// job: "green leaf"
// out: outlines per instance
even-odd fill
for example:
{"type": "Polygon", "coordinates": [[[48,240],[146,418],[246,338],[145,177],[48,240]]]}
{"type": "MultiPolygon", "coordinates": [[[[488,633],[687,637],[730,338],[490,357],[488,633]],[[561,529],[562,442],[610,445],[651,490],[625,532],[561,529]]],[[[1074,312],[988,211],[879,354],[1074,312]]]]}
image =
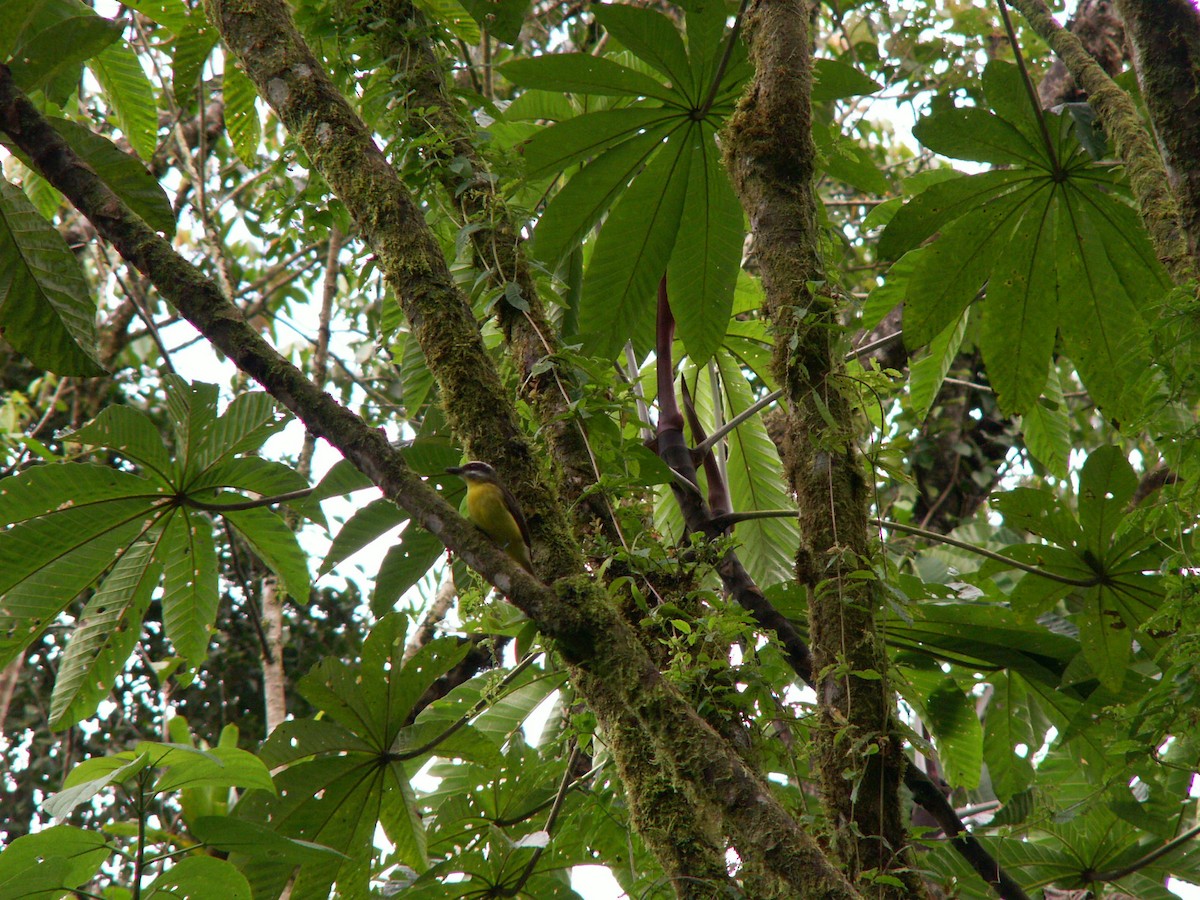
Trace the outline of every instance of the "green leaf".
{"type": "Polygon", "coordinates": [[[253,900],[250,886],[243,874],[230,862],[207,856],[190,856],[178,861],[152,882],[143,895],[148,900],[180,900],[180,898],[221,897],[225,900],[253,900]]]}
{"type": "Polygon", "coordinates": [[[1098,448],[1090,453],[1079,476],[1078,512],[1084,540],[1084,546],[1100,559],[1106,556],[1112,538],[1120,526],[1126,507],[1138,484],[1137,476],[1121,449],[1112,445],[1098,448]]]}
{"type": "MultiPolygon", "coordinates": [[[[744,422],[729,435],[726,468],[732,510],[743,511],[789,508],[794,505],[779,476],[783,465],[760,412],[744,422]]],[[[795,556],[800,541],[798,521],[793,518],[764,518],[738,523],[735,534],[740,544],[739,557],[758,584],[770,584],[794,577],[795,556]]],[[[722,353],[714,359],[719,372],[725,405],[725,422],[742,413],[756,400],[742,370],[722,353]]]]}
{"type": "Polygon", "coordinates": [[[356,510],[334,538],[319,570],[319,576],[329,573],[336,565],[409,519],[410,515],[385,498],[379,498],[356,510]]]}
{"type": "Polygon", "coordinates": [[[915,614],[911,623],[895,617],[886,620],[886,630],[889,646],[931,655],[938,661],[946,661],[968,667],[1006,668],[1018,672],[1033,683],[1045,685],[1054,691],[1059,691],[1066,666],[1079,652],[1079,642],[1038,625],[1021,623],[1012,612],[994,604],[935,603],[926,601],[917,608],[909,607],[915,614]]]}
{"type": "Polygon", "coordinates": [[[945,676],[940,669],[934,666],[924,671],[909,669],[904,672],[908,689],[901,688],[903,697],[916,708],[936,740],[938,753],[948,781],[958,787],[973,789],[979,786],[983,756],[983,731],[975,710],[975,704],[952,679],[945,676]]]}
{"type": "Polygon", "coordinates": [[[279,515],[265,508],[254,508],[249,510],[226,511],[221,514],[247,541],[254,551],[279,579],[280,589],[302,605],[308,602],[311,589],[311,579],[307,565],[307,556],[300,547],[295,533],[279,515]]]}
{"type": "Polygon", "coordinates": [[[913,413],[920,421],[926,417],[961,346],[970,316],[970,306],[958,318],[939,333],[930,344],[928,352],[918,360],[910,364],[909,390],[913,413]]]}
{"type": "Polygon", "coordinates": [[[659,149],[665,137],[681,127],[680,121],[672,119],[656,127],[651,127],[606,151],[577,173],[552,199],[539,219],[534,233],[533,254],[553,267],[582,240],[615,200],[623,194],[629,181],[640,173],[647,162],[659,149]]]}
{"type": "Polygon", "coordinates": [[[273,435],[280,431],[291,417],[281,410],[272,396],[264,391],[248,391],[238,394],[214,423],[208,424],[208,410],[198,416],[196,422],[202,422],[207,435],[204,453],[201,458],[204,465],[208,465],[220,459],[238,454],[255,452],[273,435]]]}
{"type": "Polygon", "coordinates": [[[607,96],[652,97],[677,106],[687,106],[686,98],[680,93],[639,72],[604,57],[597,57],[584,53],[553,53],[531,58],[510,61],[500,68],[500,73],[511,82],[523,87],[607,96]]]}
{"type": "MultiPolygon", "coordinates": [[[[101,505],[106,501],[136,499],[148,506],[167,496],[156,483],[143,477],[97,464],[80,463],[68,465],[43,465],[34,467],[0,481],[0,524],[11,525],[28,522],[41,516],[67,514],[75,507],[101,505]]],[[[9,586],[5,571],[0,569],[0,585],[9,586]]],[[[0,544],[5,539],[0,534],[0,544]]]]}
{"type": "Polygon", "coordinates": [[[167,522],[161,545],[161,559],[165,567],[163,590],[163,620],[167,636],[180,656],[197,665],[205,656],[219,601],[217,562],[211,522],[203,513],[185,508],[176,511],[167,522]]]}
{"type": "Polygon", "coordinates": [[[1048,490],[1018,487],[992,495],[991,504],[1004,518],[1005,524],[1011,529],[1028,531],[1047,538],[1066,548],[1072,548],[1083,539],[1083,534],[1077,522],[1064,507],[1059,498],[1048,490]]]}
{"type": "Polygon", "coordinates": [[[494,690],[496,674],[491,672],[476,676],[424,709],[416,720],[421,724],[447,726],[457,721],[472,708],[487,693],[489,706],[474,720],[474,727],[498,745],[505,743],[523,724],[538,706],[564,683],[564,673],[550,673],[531,667],[509,682],[501,694],[494,690]]]}
{"type": "Polygon", "coordinates": [[[162,565],[154,559],[158,538],[136,543],[120,559],[101,587],[88,601],[80,615],[60,662],[51,699],[50,728],[58,729],[73,725],[93,714],[100,701],[109,695],[117,675],[124,667],[140,636],[142,621],[162,572],[162,565]]]}
{"type": "Polygon", "coordinates": [[[259,146],[261,139],[261,126],[256,104],[258,95],[252,81],[227,57],[222,82],[222,92],[225,102],[225,122],[234,149],[241,161],[248,166],[255,166],[260,159],[259,146]]]}
{"type": "Polygon", "coordinates": [[[890,267],[882,283],[872,289],[863,306],[862,317],[859,326],[865,330],[874,329],[896,306],[904,301],[911,280],[918,267],[922,255],[926,248],[918,248],[908,251],[890,267]]]}
{"type": "Polygon", "coordinates": [[[1058,322],[1058,292],[1056,260],[1048,249],[1054,246],[1055,204],[1052,200],[1048,207],[1031,202],[1005,248],[1001,249],[988,281],[980,339],[990,384],[994,386],[1000,407],[1006,414],[1023,413],[1033,407],[1042,393],[1054,348],[1058,322]]]}
{"type": "Polygon", "coordinates": [[[32,834],[23,835],[10,842],[0,854],[0,897],[32,896],[41,892],[32,890],[47,873],[31,872],[29,867],[36,865],[39,860],[55,860],[56,866],[47,866],[46,872],[53,868],[61,873],[54,888],[80,888],[94,877],[111,853],[104,835],[97,831],[89,831],[65,825],[57,825],[32,834]],[[31,890],[29,894],[17,894],[10,891],[18,880],[18,874],[30,880],[24,887],[31,890]]]}
{"type": "Polygon", "coordinates": [[[912,349],[929,343],[937,334],[953,322],[973,300],[987,278],[998,255],[1005,246],[1022,207],[1028,201],[1028,191],[1021,191],[984,201],[977,210],[962,216],[944,228],[940,237],[921,254],[906,294],[904,317],[905,345],[912,349]]]}
{"type": "Polygon", "coordinates": [[[987,705],[984,727],[983,751],[992,787],[999,799],[1005,802],[1030,787],[1035,777],[1031,759],[1039,748],[1027,718],[1029,699],[1021,677],[1006,673],[997,673],[990,678],[994,691],[987,705]],[[1026,751],[1018,756],[1018,748],[1023,745],[1026,751]]]}
{"type": "Polygon", "coordinates": [[[177,103],[185,109],[193,109],[196,105],[195,92],[199,83],[200,75],[204,65],[218,41],[218,35],[216,29],[206,23],[202,16],[189,21],[188,26],[176,33],[175,53],[173,59],[173,92],[177,103]]]}
{"type": "Polygon", "coordinates": [[[371,597],[371,608],[374,615],[379,616],[389,611],[407,590],[416,584],[445,552],[445,547],[437,537],[419,526],[411,523],[401,534],[397,543],[388,550],[380,567],[371,597]]]}
{"type": "Polygon", "coordinates": [[[48,119],[75,151],[135,213],[154,229],[172,237],[175,233],[176,225],[172,206],[163,189],[139,159],[121,150],[109,140],[70,120],[51,117],[48,119]]]}
{"type": "Polygon", "coordinates": [[[1120,252],[1122,248],[1106,246],[1101,232],[1094,226],[1093,217],[1077,204],[1068,202],[1060,205],[1057,227],[1056,256],[1058,263],[1060,318],[1059,326],[1066,352],[1075,364],[1086,387],[1104,411],[1119,422],[1133,420],[1139,413],[1145,380],[1153,368],[1148,354],[1144,321],[1129,295],[1123,290],[1111,258],[1112,252],[1120,252]]]}
{"type": "Polygon", "coordinates": [[[6,663],[50,626],[58,614],[82,591],[93,584],[120,558],[122,551],[155,523],[145,496],[94,502],[68,507],[0,532],[0,594],[6,599],[0,611],[0,664],[6,663]]]}
{"type": "Polygon", "coordinates": [[[77,261],[60,234],[37,211],[21,191],[6,182],[0,182],[0,270],[6,273],[0,284],[0,324],[5,340],[37,366],[62,375],[98,376],[105,373],[97,357],[94,303],[77,261]]]}
{"type": "Polygon", "coordinates": [[[65,817],[78,806],[89,801],[106,787],[112,784],[121,784],[150,765],[148,756],[144,753],[124,753],[113,756],[89,759],[77,766],[69,773],[62,790],[48,798],[43,805],[44,812],[55,818],[65,817]]]}
{"type": "Polygon", "coordinates": [[[846,63],[839,60],[824,58],[818,58],[813,61],[813,75],[812,100],[814,104],[845,98],[871,94],[883,89],[883,85],[846,63]]]}
{"type": "MultiPolygon", "coordinates": [[[[481,42],[482,37],[479,25],[465,6],[457,0],[418,0],[417,5],[431,18],[457,38],[469,45],[476,45],[481,42]]],[[[472,7],[478,9],[485,5],[481,0],[476,0],[472,7]]],[[[501,4],[488,4],[500,8],[501,4]]],[[[505,42],[512,43],[511,39],[505,42]]]]}
{"type": "MultiPolygon", "coordinates": [[[[223,459],[208,469],[191,485],[189,493],[200,498],[214,488],[224,487],[257,494],[264,498],[300,491],[308,487],[308,480],[285,464],[252,456],[243,456],[223,459]]],[[[227,494],[225,499],[216,502],[229,502],[227,494]]]]}
{"type": "Polygon", "coordinates": [[[125,4],[153,21],[164,26],[177,35],[182,33],[198,21],[203,21],[203,10],[193,9],[178,0],[131,0],[125,4]]]}
{"type": "Polygon", "coordinates": [[[65,884],[71,870],[71,866],[68,860],[55,856],[47,856],[27,863],[24,867],[17,871],[0,875],[0,900],[24,900],[30,898],[45,900],[62,896],[65,884]]]}
{"type": "Polygon", "coordinates": [[[1028,166],[1049,169],[1050,165],[1041,146],[1030,141],[1022,132],[1000,117],[979,108],[955,108],[940,111],[924,118],[913,127],[913,135],[927,148],[948,157],[1002,165],[1028,166]]]}
{"type": "Polygon", "coordinates": [[[128,406],[113,405],[105,408],[91,421],[67,436],[71,441],[112,450],[129,461],[137,463],[147,470],[147,474],[166,485],[174,486],[173,464],[158,429],[147,415],[128,406]]]}
{"type": "Polygon", "coordinates": [[[1051,365],[1043,398],[1031,406],[1022,419],[1025,445],[1031,455],[1053,475],[1059,478],[1066,478],[1068,473],[1068,463],[1071,446],[1069,415],[1056,367],[1051,365]]]}
{"type": "Polygon", "coordinates": [[[691,161],[688,165],[689,181],[678,233],[668,269],[668,285],[671,305],[679,335],[691,359],[702,365],[722,345],[730,318],[743,247],[742,210],[724,171],[713,131],[702,124],[692,131],[691,161]]]}
{"type": "Polygon", "coordinates": [[[666,272],[679,227],[686,197],[691,157],[688,135],[673,135],[613,208],[598,239],[584,278],[579,327],[587,354],[612,359],[629,338],[644,344],[653,326],[656,287],[666,272]]]}
{"type": "Polygon", "coordinates": [[[191,826],[192,833],[207,846],[230,853],[240,853],[250,857],[263,857],[285,863],[300,864],[338,854],[332,849],[306,841],[286,837],[267,827],[248,821],[228,816],[206,816],[198,819],[191,826]]]}
{"type": "Polygon", "coordinates": [[[59,20],[25,40],[15,51],[9,66],[15,84],[27,93],[42,89],[53,102],[63,105],[77,87],[83,62],[97,55],[120,38],[124,25],[91,13],[86,15],[75,15],[59,20]]]}
{"type": "MultiPolygon", "coordinates": [[[[218,746],[203,751],[171,746],[172,751],[169,756],[159,758],[155,765],[167,769],[156,782],[153,789],[159,794],[204,787],[256,789],[274,792],[275,787],[266,765],[253,754],[235,747],[218,746]]],[[[147,745],[139,745],[139,751],[147,745]]]]}
{"type": "Polygon", "coordinates": [[[992,58],[985,67],[981,81],[988,104],[998,115],[1003,120],[1020,131],[1035,145],[1040,145],[1043,141],[1038,120],[1041,113],[1032,103],[1021,72],[1015,64],[992,58]]]}
{"type": "Polygon", "coordinates": [[[700,98],[690,93],[692,87],[688,57],[681,37],[673,22],[657,10],[620,4],[605,4],[593,7],[593,14],[596,20],[629,50],[670,79],[673,86],[693,103],[700,98]]]}
{"type": "MultiPolygon", "coordinates": [[[[289,767],[275,777],[278,796],[255,791],[246,795],[236,808],[240,818],[270,826],[284,837],[322,844],[339,854],[301,864],[297,872],[291,860],[256,856],[241,865],[257,896],[278,896],[295,872],[292,897],[329,897],[335,880],[341,896],[368,896],[376,822],[387,821],[395,831],[395,814],[406,807],[406,793],[411,797],[407,773],[402,763],[381,761],[376,755],[350,752],[336,756],[324,756],[289,767]]],[[[397,860],[415,868],[425,868],[424,833],[417,818],[410,834],[388,835],[396,843],[397,860]]]]}
{"type": "Polygon", "coordinates": [[[1105,686],[1114,691],[1119,691],[1125,679],[1131,654],[1132,632],[1125,626],[1117,612],[1109,608],[1102,601],[1102,591],[1090,588],[1085,594],[1081,612],[1075,618],[1079,628],[1081,645],[1086,659],[1105,686]]]}
{"type": "Polygon", "coordinates": [[[814,123],[813,134],[819,153],[821,166],[829,177],[842,181],[867,193],[888,194],[891,186],[871,155],[854,139],[843,134],[838,125],[825,126],[814,123]]]}
{"type": "MultiPolygon", "coordinates": [[[[151,160],[157,147],[157,104],[154,90],[132,49],[122,40],[106,48],[87,65],[95,75],[123,133],[136,153],[144,160],[151,160]]],[[[174,235],[174,220],[166,234],[174,235]]]]}
{"type": "MultiPolygon", "coordinates": [[[[50,23],[45,7],[42,0],[8,0],[5,6],[5,15],[0,18],[0,60],[6,60],[15,46],[50,23]]],[[[62,11],[62,15],[55,18],[62,18],[70,15],[70,11],[62,11]]]]}
{"type": "Polygon", "coordinates": [[[723,40],[728,11],[724,0],[681,0],[680,4],[685,11],[685,26],[690,66],[692,73],[693,96],[702,97],[706,96],[716,72],[719,57],[723,49],[723,40]]]}
{"type": "Polygon", "coordinates": [[[547,128],[540,129],[523,147],[526,177],[534,181],[558,173],[573,163],[592,157],[609,147],[636,135],[642,131],[678,118],[678,111],[638,105],[624,108],[603,110],[574,117],[547,128]]]}
{"type": "Polygon", "coordinates": [[[977,209],[983,202],[1013,189],[1034,179],[1028,172],[1020,170],[1001,170],[941,181],[923,190],[897,211],[880,237],[878,248],[881,257],[895,259],[916,247],[940,229],[946,223],[977,209]]]}
{"type": "Polygon", "coordinates": [[[463,4],[480,26],[488,29],[490,35],[505,43],[512,44],[516,43],[530,7],[530,0],[462,0],[463,4]]]}

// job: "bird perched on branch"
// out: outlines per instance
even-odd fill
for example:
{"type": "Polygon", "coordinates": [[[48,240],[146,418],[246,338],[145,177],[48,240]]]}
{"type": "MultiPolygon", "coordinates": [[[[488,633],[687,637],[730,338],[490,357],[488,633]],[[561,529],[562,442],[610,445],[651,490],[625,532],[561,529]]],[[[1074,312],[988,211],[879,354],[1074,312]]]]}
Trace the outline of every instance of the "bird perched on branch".
{"type": "Polygon", "coordinates": [[[460,467],[449,467],[445,472],[461,477],[467,484],[467,509],[469,518],[511,557],[532,575],[531,544],[528,526],[519,504],[491,466],[484,462],[472,461],[460,467]]]}

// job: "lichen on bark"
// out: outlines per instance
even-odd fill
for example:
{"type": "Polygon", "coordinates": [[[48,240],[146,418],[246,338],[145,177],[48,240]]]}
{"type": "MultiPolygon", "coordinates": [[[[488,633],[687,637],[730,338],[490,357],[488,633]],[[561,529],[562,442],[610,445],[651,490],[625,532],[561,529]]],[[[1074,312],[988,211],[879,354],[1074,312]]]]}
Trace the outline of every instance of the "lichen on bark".
{"type": "Polygon", "coordinates": [[[810,632],[820,711],[814,760],[833,846],[855,879],[867,872],[890,873],[904,886],[870,885],[870,896],[920,898],[926,889],[908,865],[898,791],[906,758],[892,728],[892,698],[887,679],[887,660],[874,616],[878,598],[873,584],[852,574],[870,570],[871,549],[867,524],[867,485],[856,443],[855,415],[844,389],[845,375],[838,351],[839,304],[823,290],[814,187],[815,149],[811,136],[811,49],[807,25],[812,9],[806,0],[753,0],[746,13],[744,31],[755,73],[725,133],[725,154],[735,188],[750,220],[765,296],[764,310],[774,330],[774,372],[786,392],[782,448],[785,472],[797,501],[803,540],[797,556],[797,579],[809,589],[810,632]]]}

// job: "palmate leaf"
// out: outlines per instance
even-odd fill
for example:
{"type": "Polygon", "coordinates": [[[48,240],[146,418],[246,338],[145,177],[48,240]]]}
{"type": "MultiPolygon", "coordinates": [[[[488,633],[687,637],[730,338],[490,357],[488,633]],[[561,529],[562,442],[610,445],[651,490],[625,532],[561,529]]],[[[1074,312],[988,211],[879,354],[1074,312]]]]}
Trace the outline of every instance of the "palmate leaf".
{"type": "MultiPolygon", "coordinates": [[[[207,464],[191,480],[171,458],[150,418],[125,407],[111,407],[69,437],[77,443],[112,450],[142,474],[84,463],[48,464],[27,470],[0,483],[0,660],[7,661],[39,637],[83,590],[95,589],[66,648],[52,700],[53,724],[71,724],[91,714],[118,674],[141,633],[141,621],[161,581],[165,633],[181,657],[194,662],[204,656],[219,600],[216,555],[210,515],[192,507],[224,498],[244,504],[247,495],[215,492],[219,487],[262,493],[296,490],[308,482],[280,464],[234,454],[258,446],[278,425],[273,404],[261,394],[233,403],[222,417],[215,416],[216,390],[210,386],[191,386],[177,379],[168,383],[168,405],[186,459],[207,464]]],[[[282,518],[265,508],[226,511],[231,520],[295,596],[307,599],[309,580],[305,557],[282,518]]]]}
{"type": "MultiPolygon", "coordinates": [[[[285,837],[320,843],[344,855],[330,860],[317,859],[301,866],[293,896],[324,897],[335,879],[344,893],[366,888],[374,826],[378,821],[395,845],[399,860],[419,870],[427,866],[424,833],[405,765],[393,751],[413,706],[433,681],[463,658],[468,645],[447,638],[429,643],[406,664],[402,664],[406,617],[394,613],[381,619],[364,643],[361,665],[352,667],[331,659],[318,664],[299,684],[300,692],[330,720],[287,724],[273,733],[260,754],[268,766],[290,765],[275,778],[281,792],[275,797],[252,793],[236,808],[237,816],[269,826],[285,837]]],[[[255,890],[276,891],[290,877],[294,864],[256,857],[244,866],[255,890]]]]}
{"type": "Polygon", "coordinates": [[[1001,66],[988,68],[989,99],[1014,122],[980,109],[944,110],[925,119],[914,131],[927,146],[946,155],[1012,166],[1006,170],[935,184],[896,213],[880,240],[881,254],[896,257],[941,230],[908,272],[896,267],[890,275],[905,284],[905,337],[911,347],[930,341],[986,282],[988,295],[980,310],[980,343],[1002,411],[1021,414],[1033,408],[1045,388],[1049,362],[1057,336],[1101,409],[1122,425],[1139,415],[1152,367],[1142,314],[1170,285],[1134,212],[1113,192],[1111,173],[1094,167],[1064,117],[1048,117],[1054,148],[1051,157],[1029,112],[1016,101],[1022,90],[1015,70],[1001,66]]]}
{"type": "Polygon", "coordinates": [[[692,160],[690,136],[678,131],[669,138],[614,207],[596,243],[584,280],[579,321],[580,334],[587,354],[612,359],[630,338],[642,350],[652,343],[655,291],[668,266],[683,212],[692,160]]]}
{"type": "Polygon", "coordinates": [[[727,325],[741,249],[741,211],[720,162],[714,134],[734,92],[746,76],[743,47],[736,44],[720,85],[712,86],[724,37],[726,13],[723,3],[691,0],[685,4],[687,45],[670,19],[656,11],[620,5],[598,6],[595,17],[645,66],[645,72],[601,58],[560,53],[511,63],[502,70],[515,82],[529,88],[640,98],[632,107],[585,114],[543,131],[531,140],[526,150],[529,177],[537,180],[580,160],[586,164],[548,204],[535,229],[534,253],[554,267],[575,249],[615,201],[616,205],[601,229],[585,276],[579,316],[579,334],[587,354],[611,358],[630,338],[641,352],[649,348],[655,287],[668,268],[680,334],[690,355],[703,362],[719,347],[727,325]],[[667,77],[671,85],[663,85],[644,72],[667,77]]]}
{"type": "MultiPolygon", "coordinates": [[[[1137,476],[1119,448],[1107,445],[1090,453],[1079,478],[1078,522],[1065,511],[1049,491],[1018,489],[1009,492],[992,505],[1004,514],[1006,523],[1053,539],[1057,545],[1019,544],[1005,549],[1003,554],[1080,582],[1094,581],[1091,586],[1078,585],[1072,593],[1077,597],[1074,614],[1085,659],[1104,685],[1112,691],[1120,690],[1126,679],[1134,638],[1145,651],[1154,652],[1158,642],[1142,626],[1160,607],[1166,586],[1156,573],[1165,555],[1161,541],[1126,521],[1126,507],[1137,485],[1137,476]]],[[[1067,594],[1034,572],[1023,576],[1011,598],[1014,606],[1031,614],[1042,611],[1067,594]]]]}

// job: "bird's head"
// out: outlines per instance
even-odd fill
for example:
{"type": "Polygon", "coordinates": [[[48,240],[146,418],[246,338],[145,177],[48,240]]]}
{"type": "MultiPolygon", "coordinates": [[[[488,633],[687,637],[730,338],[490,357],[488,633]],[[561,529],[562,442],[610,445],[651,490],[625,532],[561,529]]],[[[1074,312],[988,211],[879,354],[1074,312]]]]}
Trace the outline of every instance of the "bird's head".
{"type": "Polygon", "coordinates": [[[459,476],[470,483],[498,483],[499,479],[493,467],[486,463],[478,461],[471,461],[459,467],[451,467],[446,469],[447,473],[459,476]]]}

